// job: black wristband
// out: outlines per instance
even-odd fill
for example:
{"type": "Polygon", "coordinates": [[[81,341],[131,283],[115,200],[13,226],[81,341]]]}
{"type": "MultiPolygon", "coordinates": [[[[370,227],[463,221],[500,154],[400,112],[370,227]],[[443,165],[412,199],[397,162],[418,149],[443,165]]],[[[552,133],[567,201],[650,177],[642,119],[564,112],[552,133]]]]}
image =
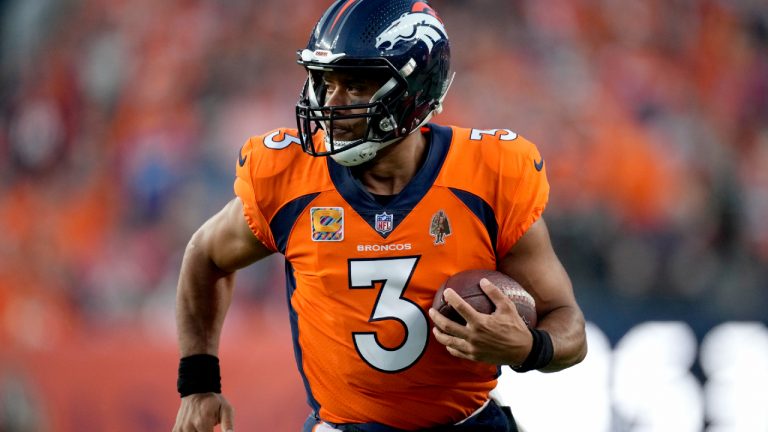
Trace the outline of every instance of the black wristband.
{"type": "Polygon", "coordinates": [[[525,360],[521,365],[511,367],[514,371],[521,373],[542,368],[548,365],[552,360],[554,356],[554,347],[550,335],[545,331],[534,328],[530,328],[533,339],[532,349],[525,360]]]}
{"type": "Polygon", "coordinates": [[[177,390],[182,397],[198,393],[221,393],[221,382],[219,360],[216,356],[205,354],[195,354],[181,359],[179,363],[177,386],[177,390]]]}

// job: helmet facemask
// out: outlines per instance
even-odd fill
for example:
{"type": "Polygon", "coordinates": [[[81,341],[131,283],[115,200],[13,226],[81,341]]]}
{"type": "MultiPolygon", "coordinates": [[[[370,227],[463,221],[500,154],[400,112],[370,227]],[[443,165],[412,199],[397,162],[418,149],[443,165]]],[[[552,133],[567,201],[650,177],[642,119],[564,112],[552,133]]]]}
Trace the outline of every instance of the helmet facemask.
{"type": "Polygon", "coordinates": [[[353,65],[318,65],[309,63],[305,64],[308,74],[296,112],[298,126],[304,151],[314,156],[330,156],[343,165],[357,165],[373,158],[378,150],[400,139],[408,131],[398,127],[397,121],[390,107],[407,94],[408,81],[390,64],[381,58],[365,66],[353,65]],[[383,83],[367,102],[347,105],[325,106],[326,88],[322,75],[329,71],[346,72],[365,77],[378,77],[374,80],[383,83]],[[355,139],[342,141],[334,138],[335,123],[342,120],[354,120],[362,118],[366,119],[366,128],[362,136],[355,139]],[[325,133],[324,148],[320,148],[311,138],[318,129],[323,129],[325,133]]]}

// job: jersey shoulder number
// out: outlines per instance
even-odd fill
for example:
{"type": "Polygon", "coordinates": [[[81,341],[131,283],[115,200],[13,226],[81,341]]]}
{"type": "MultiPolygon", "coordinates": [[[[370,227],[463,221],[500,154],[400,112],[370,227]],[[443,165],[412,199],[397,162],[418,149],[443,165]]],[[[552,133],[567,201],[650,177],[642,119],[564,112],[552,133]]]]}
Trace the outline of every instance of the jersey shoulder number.
{"type": "Polygon", "coordinates": [[[298,131],[294,130],[281,128],[273,131],[261,137],[264,146],[270,149],[277,150],[281,150],[286,148],[292,144],[300,145],[300,140],[298,137],[298,131]]]}
{"type": "Polygon", "coordinates": [[[492,136],[496,137],[502,141],[510,141],[515,140],[518,136],[518,134],[508,129],[471,129],[469,139],[473,141],[478,141],[482,140],[485,136],[492,136]]]}

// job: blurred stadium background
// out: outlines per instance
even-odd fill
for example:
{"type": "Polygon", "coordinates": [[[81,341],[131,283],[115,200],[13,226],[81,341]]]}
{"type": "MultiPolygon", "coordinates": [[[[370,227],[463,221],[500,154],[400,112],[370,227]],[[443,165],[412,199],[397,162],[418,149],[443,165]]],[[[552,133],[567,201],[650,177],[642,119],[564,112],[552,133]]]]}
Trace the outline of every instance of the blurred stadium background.
{"type": "MultiPolygon", "coordinates": [[[[768,3],[761,0],[540,0],[536,1],[434,0],[452,39],[456,80],[438,122],[483,128],[509,128],[538,143],[546,159],[553,190],[547,216],[557,249],[572,278],[588,320],[591,349],[587,362],[562,374],[504,375],[498,391],[530,431],[768,431],[768,96],[768,3]]],[[[169,431],[178,405],[175,384],[177,361],[173,301],[182,250],[193,229],[229,200],[237,151],[247,136],[294,124],[293,107],[304,77],[294,57],[329,1],[289,0],[0,0],[0,431],[169,431]]],[[[225,390],[236,407],[238,430],[296,431],[308,412],[291,351],[280,257],[243,270],[237,281],[236,298],[225,326],[222,350],[225,390]]]]}

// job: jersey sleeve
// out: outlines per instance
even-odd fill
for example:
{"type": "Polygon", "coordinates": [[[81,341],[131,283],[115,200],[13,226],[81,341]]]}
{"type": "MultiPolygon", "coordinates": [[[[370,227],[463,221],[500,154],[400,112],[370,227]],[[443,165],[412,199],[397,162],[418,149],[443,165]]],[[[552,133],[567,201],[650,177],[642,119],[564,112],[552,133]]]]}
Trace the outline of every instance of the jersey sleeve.
{"type": "Polygon", "coordinates": [[[243,146],[240,150],[239,158],[236,164],[236,178],[234,184],[234,191],[237,197],[242,201],[244,212],[244,216],[249,227],[261,243],[274,252],[277,248],[267,219],[264,214],[263,210],[259,205],[259,195],[266,192],[259,189],[259,185],[254,181],[255,175],[259,165],[261,155],[254,149],[259,149],[255,145],[256,138],[250,138],[243,146]]]}
{"type": "Polygon", "coordinates": [[[550,187],[546,175],[543,158],[535,145],[519,136],[516,140],[501,145],[510,147],[504,150],[501,160],[501,178],[502,184],[499,198],[502,211],[499,217],[499,233],[497,251],[499,257],[505,256],[514,245],[542,214],[548,201],[550,187]]]}

